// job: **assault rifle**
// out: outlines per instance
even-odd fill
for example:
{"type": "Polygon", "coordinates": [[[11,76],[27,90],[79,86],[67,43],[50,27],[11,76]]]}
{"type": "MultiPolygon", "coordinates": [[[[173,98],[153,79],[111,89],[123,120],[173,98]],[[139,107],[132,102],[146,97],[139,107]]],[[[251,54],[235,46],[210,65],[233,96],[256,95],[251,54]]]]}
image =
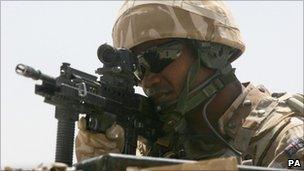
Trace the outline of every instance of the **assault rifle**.
{"type": "Polygon", "coordinates": [[[130,51],[126,49],[116,49],[106,44],[102,44],[98,49],[97,54],[100,61],[104,64],[102,68],[98,68],[95,72],[100,75],[100,78],[70,67],[70,63],[63,63],[60,69],[60,75],[55,78],[42,73],[42,72],[31,67],[22,64],[16,65],[16,72],[26,77],[42,81],[42,85],[35,85],[35,93],[44,97],[44,102],[51,104],[55,106],[55,117],[58,121],[57,133],[55,162],[60,162],[68,164],[70,166],[72,162],[74,138],[74,131],[75,123],[78,119],[80,114],[86,114],[86,129],[91,131],[103,133],[112,125],[116,123],[122,126],[125,132],[124,154],[135,154],[137,145],[137,139],[139,134],[152,142],[156,141],[157,129],[160,123],[157,119],[153,105],[151,100],[141,95],[135,93],[134,88],[138,82],[136,77],[133,73],[139,65],[136,56],[130,51]]]}

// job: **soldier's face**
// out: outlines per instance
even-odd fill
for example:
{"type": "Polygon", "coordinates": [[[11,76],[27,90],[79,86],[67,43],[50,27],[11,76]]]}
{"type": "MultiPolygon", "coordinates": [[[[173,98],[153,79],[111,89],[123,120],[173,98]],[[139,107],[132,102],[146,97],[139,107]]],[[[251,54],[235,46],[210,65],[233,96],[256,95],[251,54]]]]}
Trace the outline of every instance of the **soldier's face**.
{"type": "MultiPolygon", "coordinates": [[[[145,93],[150,97],[152,97],[156,104],[160,104],[170,102],[176,100],[183,89],[184,83],[186,80],[187,74],[190,67],[195,61],[196,57],[193,54],[191,50],[186,44],[182,44],[181,50],[176,59],[175,59],[168,65],[159,72],[155,73],[151,72],[145,72],[145,73],[141,82],[141,85],[145,93]]],[[[203,74],[198,74],[200,78],[196,81],[199,82],[205,78],[206,78],[208,72],[204,71],[203,74]]],[[[149,46],[146,45],[135,49],[133,51],[137,52],[141,51],[149,46]]],[[[163,43],[170,40],[162,40],[153,42],[153,45],[160,43],[164,44],[163,43]]],[[[152,45],[152,43],[149,44],[152,45]]]]}

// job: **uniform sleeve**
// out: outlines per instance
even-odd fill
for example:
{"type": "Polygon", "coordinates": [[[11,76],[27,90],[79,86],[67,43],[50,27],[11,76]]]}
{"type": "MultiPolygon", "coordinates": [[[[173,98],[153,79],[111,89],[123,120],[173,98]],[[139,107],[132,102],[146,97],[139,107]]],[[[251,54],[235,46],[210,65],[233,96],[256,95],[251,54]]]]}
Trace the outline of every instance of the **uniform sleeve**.
{"type": "Polygon", "coordinates": [[[114,125],[112,126],[108,129],[107,130],[105,134],[99,133],[94,133],[86,130],[85,127],[85,118],[83,117],[78,121],[78,125],[79,131],[76,137],[75,148],[76,157],[78,162],[88,158],[94,157],[108,153],[121,153],[123,148],[124,142],[124,131],[122,127],[118,125],[114,125]]]}
{"type": "Polygon", "coordinates": [[[264,148],[264,156],[260,156],[258,161],[261,165],[269,167],[285,168],[304,169],[304,132],[303,117],[291,117],[288,124],[284,125],[284,126],[277,136],[274,137],[272,143],[270,138],[270,142],[269,148],[264,148]]]}
{"type": "Polygon", "coordinates": [[[285,127],[287,128],[291,127],[290,128],[281,133],[276,139],[273,146],[275,146],[270,149],[269,154],[274,153],[274,159],[270,162],[268,166],[271,167],[275,167],[294,168],[298,169],[299,168],[304,168],[304,140],[303,133],[304,125],[303,127],[303,122],[302,120],[302,124],[298,125],[295,123],[297,118],[292,118],[290,124],[285,127]],[[288,160],[291,160],[289,164],[288,160]]]}

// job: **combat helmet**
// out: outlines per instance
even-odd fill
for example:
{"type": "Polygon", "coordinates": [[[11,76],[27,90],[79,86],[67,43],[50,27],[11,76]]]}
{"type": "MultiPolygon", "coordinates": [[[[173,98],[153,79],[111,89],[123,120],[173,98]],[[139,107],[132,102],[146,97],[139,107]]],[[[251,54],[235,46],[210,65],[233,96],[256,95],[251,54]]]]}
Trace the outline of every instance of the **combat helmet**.
{"type": "Polygon", "coordinates": [[[210,42],[220,43],[234,48],[238,50],[229,60],[231,62],[240,56],[245,51],[245,46],[241,38],[240,32],[233,19],[230,10],[220,1],[187,0],[181,1],[146,1],[128,0],[122,5],[112,31],[112,35],[114,47],[119,48],[121,47],[130,48],[145,42],[157,39],[172,38],[184,38],[210,42]]]}

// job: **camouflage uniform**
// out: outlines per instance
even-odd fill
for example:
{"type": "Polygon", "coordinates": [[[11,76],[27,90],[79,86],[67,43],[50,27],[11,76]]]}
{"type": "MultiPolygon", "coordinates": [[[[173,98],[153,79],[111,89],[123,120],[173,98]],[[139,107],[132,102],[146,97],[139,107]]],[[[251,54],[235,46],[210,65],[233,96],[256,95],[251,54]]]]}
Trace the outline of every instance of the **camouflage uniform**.
{"type": "Polygon", "coordinates": [[[79,131],[76,138],[75,146],[76,152],[76,156],[78,161],[81,161],[85,159],[101,155],[107,153],[111,152],[112,153],[121,153],[124,145],[124,132],[122,127],[118,125],[114,125],[107,130],[105,134],[98,134],[90,132],[85,129],[86,125],[84,116],[78,121],[78,125],[79,131]]]}
{"type": "MultiPolygon", "coordinates": [[[[222,135],[230,138],[232,145],[243,153],[243,159],[252,159],[253,165],[280,167],[286,167],[288,158],[303,159],[303,96],[297,95],[291,96],[287,94],[271,94],[265,89],[246,84],[242,92],[239,96],[232,104],[219,120],[219,129],[222,135]]],[[[236,52],[227,59],[221,59],[231,63],[245,51],[245,46],[242,40],[239,29],[234,22],[232,15],[225,5],[219,1],[203,1],[189,0],[187,1],[126,1],[121,8],[113,28],[113,43],[116,48],[124,47],[127,48],[132,48],[143,43],[153,40],[168,38],[180,38],[198,40],[204,42],[213,42],[225,45],[234,48],[236,52]]],[[[194,143],[189,140],[187,149],[192,149],[193,156],[200,156],[204,151],[197,148],[194,143]]],[[[217,149],[217,153],[213,153],[208,157],[221,156],[227,156],[232,155],[230,150],[223,149],[217,149]]],[[[142,154],[148,154],[149,152],[144,143],[140,143],[139,147],[142,154]]],[[[160,145],[167,146],[166,138],[157,140],[160,145]]],[[[85,136],[80,136],[81,132],[78,136],[80,146],[84,141],[85,136]]],[[[78,150],[76,145],[76,152],[83,153],[87,152],[84,147],[82,151],[78,150]]],[[[108,151],[102,149],[100,155],[108,151]]],[[[97,155],[91,150],[90,154],[97,155]]],[[[101,149],[104,147],[100,146],[97,148],[101,149]]],[[[200,141],[198,138],[193,141],[200,141]]],[[[166,157],[170,157],[169,153],[166,157]]]]}
{"type": "MultiPolygon", "coordinates": [[[[287,163],[288,159],[299,159],[303,168],[304,164],[304,130],[303,95],[297,94],[292,95],[285,93],[271,93],[261,85],[256,87],[249,83],[245,83],[242,92],[234,101],[231,105],[221,117],[218,122],[219,127],[218,129],[222,135],[226,140],[230,140],[230,144],[242,152],[242,157],[239,162],[251,160],[247,165],[253,165],[269,167],[280,167],[287,168],[287,163]]],[[[194,135],[193,132],[189,132],[190,136],[183,143],[186,153],[190,153],[186,157],[197,160],[218,157],[235,156],[228,148],[224,148],[221,144],[208,144],[204,138],[198,137],[190,138],[194,135]]],[[[158,138],[157,145],[161,148],[168,152],[163,154],[163,157],[170,157],[170,149],[173,154],[175,149],[172,149],[172,141],[167,137],[158,138]]]]}
{"type": "Polygon", "coordinates": [[[243,91],[224,114],[219,121],[219,126],[222,134],[226,134],[233,139],[233,143],[236,148],[243,152],[243,157],[252,158],[252,164],[255,165],[273,167],[283,167],[287,168],[287,159],[298,159],[302,162],[301,166],[303,167],[304,155],[304,127],[303,123],[304,119],[303,106],[303,95],[295,94],[296,95],[291,95],[284,93],[274,93],[270,94],[264,87],[256,87],[249,83],[243,91]],[[295,107],[294,103],[298,103],[299,105],[295,107]]]}

